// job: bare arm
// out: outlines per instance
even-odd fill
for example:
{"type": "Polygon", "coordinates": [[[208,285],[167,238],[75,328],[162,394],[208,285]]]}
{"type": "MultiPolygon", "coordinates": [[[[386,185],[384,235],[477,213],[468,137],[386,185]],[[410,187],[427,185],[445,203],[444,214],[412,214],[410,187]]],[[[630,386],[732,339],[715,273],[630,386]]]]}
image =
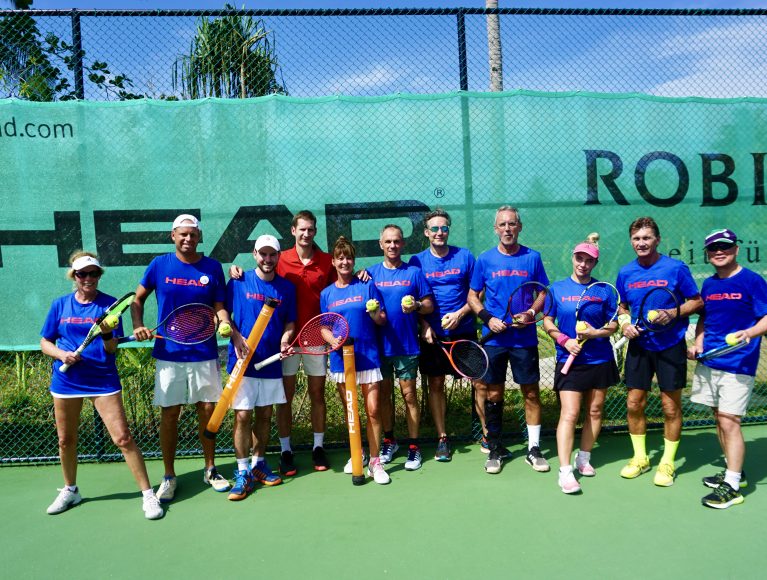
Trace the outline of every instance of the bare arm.
{"type": "Polygon", "coordinates": [[[152,338],[152,333],[144,324],[144,308],[146,299],[151,295],[151,291],[139,284],[136,290],[136,295],[131,306],[131,316],[133,327],[133,333],[137,340],[141,341],[145,341],[152,338]]]}

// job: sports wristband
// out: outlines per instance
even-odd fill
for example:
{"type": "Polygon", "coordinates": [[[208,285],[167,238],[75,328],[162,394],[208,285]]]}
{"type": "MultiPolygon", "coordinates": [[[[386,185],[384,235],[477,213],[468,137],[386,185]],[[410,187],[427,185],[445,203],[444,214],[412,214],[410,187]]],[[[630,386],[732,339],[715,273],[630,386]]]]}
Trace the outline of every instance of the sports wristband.
{"type": "Polygon", "coordinates": [[[485,309],[483,308],[477,315],[485,324],[489,324],[490,321],[493,317],[491,313],[485,309]]]}
{"type": "Polygon", "coordinates": [[[620,328],[621,327],[626,324],[631,322],[631,318],[629,314],[622,314],[617,318],[618,322],[620,328]]]}
{"type": "Polygon", "coordinates": [[[107,341],[105,340],[110,340],[114,338],[113,334],[114,333],[110,331],[109,333],[102,333],[102,340],[107,341]]]}
{"type": "Polygon", "coordinates": [[[564,333],[560,332],[560,334],[556,337],[555,341],[559,346],[564,347],[566,342],[571,339],[570,338],[570,337],[564,333]]]}

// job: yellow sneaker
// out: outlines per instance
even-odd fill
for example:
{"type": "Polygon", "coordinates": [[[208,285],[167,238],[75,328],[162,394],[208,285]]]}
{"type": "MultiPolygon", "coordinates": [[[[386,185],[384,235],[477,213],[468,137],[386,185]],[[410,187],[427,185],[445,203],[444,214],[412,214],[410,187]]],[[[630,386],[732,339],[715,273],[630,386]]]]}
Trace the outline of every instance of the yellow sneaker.
{"type": "Polygon", "coordinates": [[[675,477],[674,465],[666,463],[661,463],[656,471],[653,482],[656,486],[667,487],[673,485],[675,477]]]}
{"type": "Polygon", "coordinates": [[[640,458],[634,457],[621,469],[620,476],[627,479],[633,479],[644,473],[648,472],[650,470],[649,457],[640,458]]]}

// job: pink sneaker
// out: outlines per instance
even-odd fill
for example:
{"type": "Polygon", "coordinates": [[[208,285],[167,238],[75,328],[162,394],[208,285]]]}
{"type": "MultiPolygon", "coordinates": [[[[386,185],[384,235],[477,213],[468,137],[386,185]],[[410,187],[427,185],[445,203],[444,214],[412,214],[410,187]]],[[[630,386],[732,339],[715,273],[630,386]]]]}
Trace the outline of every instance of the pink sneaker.
{"type": "Polygon", "coordinates": [[[581,488],[578,482],[575,478],[573,472],[569,472],[563,475],[561,473],[558,480],[558,483],[563,493],[568,494],[574,494],[580,492],[581,488]]]}
{"type": "Polygon", "coordinates": [[[581,464],[576,461],[576,468],[580,475],[587,477],[594,477],[596,474],[596,472],[592,465],[588,462],[581,464]]]}

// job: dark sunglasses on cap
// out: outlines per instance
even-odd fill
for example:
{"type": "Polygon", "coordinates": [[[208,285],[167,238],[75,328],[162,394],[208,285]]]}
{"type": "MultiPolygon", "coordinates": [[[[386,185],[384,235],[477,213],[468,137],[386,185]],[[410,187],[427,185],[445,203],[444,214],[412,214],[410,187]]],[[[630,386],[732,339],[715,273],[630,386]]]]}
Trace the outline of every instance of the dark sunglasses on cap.
{"type": "Polygon", "coordinates": [[[449,233],[450,229],[450,227],[446,225],[441,225],[443,226],[432,226],[428,228],[431,232],[436,233],[440,232],[440,231],[444,233],[449,233]]]}
{"type": "Polygon", "coordinates": [[[735,244],[728,243],[724,242],[716,242],[711,244],[706,247],[706,251],[711,252],[723,251],[727,251],[735,247],[735,244]]]}
{"type": "Polygon", "coordinates": [[[102,271],[97,269],[98,270],[84,271],[75,271],[74,274],[78,279],[85,279],[89,277],[96,279],[101,277],[103,273],[102,271]]]}

